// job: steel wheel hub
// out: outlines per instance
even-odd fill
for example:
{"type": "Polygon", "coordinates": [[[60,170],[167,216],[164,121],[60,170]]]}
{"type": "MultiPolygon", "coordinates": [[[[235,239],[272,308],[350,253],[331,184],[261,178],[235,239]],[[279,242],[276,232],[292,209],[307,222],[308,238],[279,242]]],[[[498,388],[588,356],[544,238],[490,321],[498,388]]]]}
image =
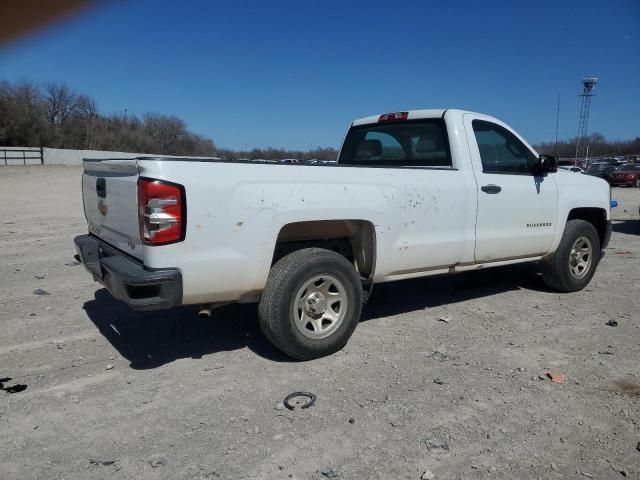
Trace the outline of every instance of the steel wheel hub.
{"type": "Polygon", "coordinates": [[[317,291],[314,291],[308,295],[304,301],[304,309],[306,314],[310,316],[315,316],[322,315],[326,312],[327,308],[327,301],[325,296],[321,292],[317,291]]]}
{"type": "Polygon", "coordinates": [[[317,275],[306,281],[299,289],[294,299],[292,310],[293,319],[298,330],[301,334],[309,338],[316,339],[326,338],[338,329],[345,317],[348,304],[346,290],[342,282],[332,275],[317,275]]]}
{"type": "Polygon", "coordinates": [[[587,275],[591,267],[593,256],[593,250],[591,242],[588,238],[583,236],[577,239],[572,246],[569,258],[569,266],[571,275],[577,279],[582,279],[587,275]]]}

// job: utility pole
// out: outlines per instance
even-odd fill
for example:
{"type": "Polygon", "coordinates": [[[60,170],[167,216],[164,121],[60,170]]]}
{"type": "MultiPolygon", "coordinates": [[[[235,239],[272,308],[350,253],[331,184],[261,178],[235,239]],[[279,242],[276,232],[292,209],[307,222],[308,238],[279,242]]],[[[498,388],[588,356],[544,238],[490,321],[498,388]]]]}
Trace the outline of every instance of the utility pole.
{"type": "Polygon", "coordinates": [[[583,93],[580,95],[582,99],[579,120],[579,125],[575,157],[577,158],[581,158],[585,152],[585,144],[587,133],[591,99],[593,95],[593,90],[598,80],[596,76],[582,79],[583,89],[583,93]]]}

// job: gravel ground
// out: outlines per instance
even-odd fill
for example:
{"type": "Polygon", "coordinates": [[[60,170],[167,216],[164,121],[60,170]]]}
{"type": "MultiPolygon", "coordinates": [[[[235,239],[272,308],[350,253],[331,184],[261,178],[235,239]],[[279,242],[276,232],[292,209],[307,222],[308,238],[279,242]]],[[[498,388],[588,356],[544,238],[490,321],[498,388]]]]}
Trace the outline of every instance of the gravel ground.
{"type": "Polygon", "coordinates": [[[427,470],[437,479],[588,479],[640,478],[640,397],[632,384],[640,384],[640,263],[640,189],[613,189],[619,202],[611,245],[590,286],[580,293],[559,295],[545,289],[535,266],[523,265],[445,277],[414,280],[378,286],[351,341],[344,350],[328,358],[303,363],[289,361],[270,346],[258,331],[255,305],[227,306],[207,321],[196,319],[196,308],[137,314],[110,297],[73,259],[72,236],[86,231],[80,198],[80,168],[4,167],[0,169],[0,371],[5,389],[20,383],[28,388],[18,393],[0,392],[0,479],[62,478],[199,479],[420,479],[427,470]],[[279,403],[292,391],[315,392],[316,404],[308,409],[283,410],[279,403]],[[566,383],[553,384],[543,375],[550,370],[566,374],[566,383]],[[33,294],[39,288],[49,295],[33,294]]]}

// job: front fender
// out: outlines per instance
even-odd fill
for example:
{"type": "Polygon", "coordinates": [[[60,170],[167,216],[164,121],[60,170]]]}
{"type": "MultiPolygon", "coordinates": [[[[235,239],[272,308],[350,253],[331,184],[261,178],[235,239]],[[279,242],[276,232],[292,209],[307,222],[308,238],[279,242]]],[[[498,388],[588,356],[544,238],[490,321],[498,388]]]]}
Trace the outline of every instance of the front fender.
{"type": "Polygon", "coordinates": [[[566,224],[572,210],[579,208],[591,208],[603,210],[605,213],[607,222],[611,220],[610,211],[611,206],[610,193],[610,188],[607,182],[601,179],[590,177],[580,174],[569,173],[571,174],[563,174],[555,178],[558,185],[558,205],[557,226],[550,254],[555,252],[562,238],[566,224]]]}

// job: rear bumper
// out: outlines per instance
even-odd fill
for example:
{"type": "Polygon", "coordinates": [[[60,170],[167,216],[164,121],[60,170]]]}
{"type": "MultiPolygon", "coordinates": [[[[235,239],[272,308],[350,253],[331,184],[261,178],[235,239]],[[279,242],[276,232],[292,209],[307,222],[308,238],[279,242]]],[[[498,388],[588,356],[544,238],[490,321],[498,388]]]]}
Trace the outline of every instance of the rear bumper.
{"type": "Polygon", "coordinates": [[[81,235],[74,238],[78,259],[93,276],[94,280],[105,286],[114,297],[125,302],[134,310],[157,310],[171,308],[180,304],[182,299],[182,279],[180,271],[176,269],[148,270],[140,263],[132,259],[110,246],[89,235],[81,235]]]}

